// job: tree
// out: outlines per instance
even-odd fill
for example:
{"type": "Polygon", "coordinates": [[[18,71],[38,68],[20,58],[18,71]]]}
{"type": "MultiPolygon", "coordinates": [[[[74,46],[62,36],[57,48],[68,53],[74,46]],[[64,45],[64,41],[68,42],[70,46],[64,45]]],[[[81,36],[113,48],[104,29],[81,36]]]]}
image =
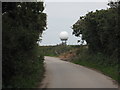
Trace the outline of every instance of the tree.
{"type": "Polygon", "coordinates": [[[120,33],[119,32],[118,26],[120,26],[119,23],[120,19],[119,21],[119,15],[120,17],[119,13],[120,9],[119,11],[119,2],[113,2],[115,3],[111,2],[107,5],[110,5],[110,8],[106,10],[97,10],[94,12],[92,12],[92,11],[88,13],[84,16],[80,17],[80,19],[74,24],[72,28],[73,30],[73,34],[78,37],[82,34],[82,39],[87,41],[85,42],[87,42],[89,47],[89,51],[94,53],[99,52],[105,53],[106,54],[110,56],[117,57],[118,47],[118,41],[120,33]]]}

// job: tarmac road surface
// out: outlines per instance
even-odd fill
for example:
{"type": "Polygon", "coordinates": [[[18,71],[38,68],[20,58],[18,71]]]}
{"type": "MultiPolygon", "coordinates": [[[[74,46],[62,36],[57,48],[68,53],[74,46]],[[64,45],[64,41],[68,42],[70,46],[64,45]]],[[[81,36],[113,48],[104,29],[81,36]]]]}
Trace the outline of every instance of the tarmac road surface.
{"type": "Polygon", "coordinates": [[[44,80],[42,82],[42,86],[41,84],[40,88],[118,88],[117,84],[115,84],[111,78],[100,73],[100,72],[87,68],[83,66],[77,65],[69,62],[63,61],[58,58],[53,57],[45,56],[45,62],[46,72],[44,80]]]}

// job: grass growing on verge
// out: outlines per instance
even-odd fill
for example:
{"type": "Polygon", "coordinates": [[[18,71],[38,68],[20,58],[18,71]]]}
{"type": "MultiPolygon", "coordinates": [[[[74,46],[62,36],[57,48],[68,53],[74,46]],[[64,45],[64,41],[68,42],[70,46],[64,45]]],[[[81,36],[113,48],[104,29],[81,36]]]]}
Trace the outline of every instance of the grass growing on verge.
{"type": "Polygon", "coordinates": [[[85,66],[92,68],[93,68],[100,71],[104,74],[109,76],[115,80],[118,81],[118,74],[117,67],[113,66],[115,67],[109,66],[103,66],[96,63],[89,62],[85,61],[73,61],[73,63],[85,66]]]}
{"type": "Polygon", "coordinates": [[[98,53],[90,54],[87,49],[88,48],[83,48],[83,47],[79,49],[76,53],[77,54],[75,59],[74,57],[73,60],[70,61],[76,64],[82,65],[88,67],[93,68],[100,71],[104,74],[112,78],[120,83],[120,79],[119,81],[120,75],[118,73],[118,64],[116,59],[114,58],[109,57],[102,54],[103,53],[98,53]]]}

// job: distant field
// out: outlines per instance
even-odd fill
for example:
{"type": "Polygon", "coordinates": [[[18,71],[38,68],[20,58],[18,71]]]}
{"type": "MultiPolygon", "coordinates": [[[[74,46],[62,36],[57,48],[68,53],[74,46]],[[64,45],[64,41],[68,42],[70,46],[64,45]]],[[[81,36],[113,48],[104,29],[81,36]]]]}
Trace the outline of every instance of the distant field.
{"type": "Polygon", "coordinates": [[[57,45],[55,46],[40,46],[41,50],[45,56],[57,56],[61,55],[61,54],[69,51],[73,49],[81,47],[78,45],[66,45],[68,46],[64,45],[57,45]]]}

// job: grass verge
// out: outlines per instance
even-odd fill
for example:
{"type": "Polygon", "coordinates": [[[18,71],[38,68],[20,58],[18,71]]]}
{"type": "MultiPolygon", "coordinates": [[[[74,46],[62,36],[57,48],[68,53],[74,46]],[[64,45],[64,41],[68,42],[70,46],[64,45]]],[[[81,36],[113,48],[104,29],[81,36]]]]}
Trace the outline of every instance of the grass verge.
{"type": "MultiPolygon", "coordinates": [[[[88,67],[98,70],[102,73],[108,76],[117,81],[120,81],[118,79],[118,75],[120,77],[118,74],[117,67],[113,66],[115,67],[109,66],[103,66],[96,63],[89,62],[83,61],[71,61],[76,64],[77,64],[88,67]]],[[[120,83],[120,82],[119,82],[119,83],[120,83]]]]}
{"type": "Polygon", "coordinates": [[[83,48],[78,49],[78,51],[76,51],[76,57],[73,57],[71,61],[72,62],[76,64],[77,64],[88,67],[95,69],[108,76],[115,80],[119,83],[120,83],[120,74],[118,72],[118,65],[119,67],[118,62],[118,60],[114,58],[112,58],[109,56],[107,56],[101,53],[92,53],[94,54],[89,53],[87,48],[81,47],[83,48]]]}

